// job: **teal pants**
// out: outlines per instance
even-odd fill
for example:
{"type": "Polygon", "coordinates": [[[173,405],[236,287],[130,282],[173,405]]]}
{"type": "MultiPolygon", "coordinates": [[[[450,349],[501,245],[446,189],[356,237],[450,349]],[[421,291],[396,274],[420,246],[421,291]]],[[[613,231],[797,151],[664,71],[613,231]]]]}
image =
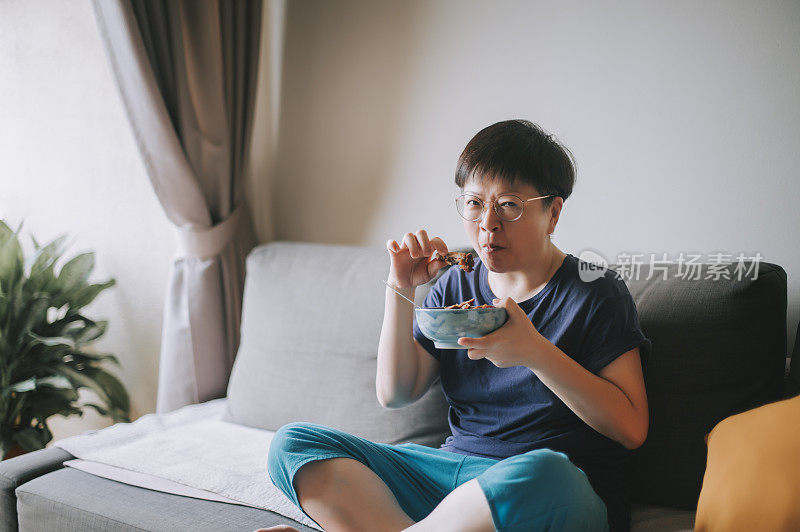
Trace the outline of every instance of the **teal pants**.
{"type": "Polygon", "coordinates": [[[292,483],[294,476],[303,465],[312,461],[337,457],[351,458],[360,461],[377,474],[390,489],[406,514],[416,522],[424,519],[453,489],[476,477],[489,503],[495,530],[508,532],[549,531],[608,531],[606,507],[589,483],[585,474],[562,453],[546,449],[535,450],[501,460],[469,456],[412,443],[393,445],[373,442],[330,427],[313,423],[291,423],[281,427],[275,434],[269,449],[268,470],[272,482],[303,512],[292,483]]]}

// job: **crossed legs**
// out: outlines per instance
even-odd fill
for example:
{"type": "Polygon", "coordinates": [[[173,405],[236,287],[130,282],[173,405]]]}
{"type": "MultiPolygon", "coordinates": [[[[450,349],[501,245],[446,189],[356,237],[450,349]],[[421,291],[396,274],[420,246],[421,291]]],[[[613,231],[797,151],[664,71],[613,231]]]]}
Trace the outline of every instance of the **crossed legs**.
{"type": "MultiPolygon", "coordinates": [[[[331,458],[307,463],[298,470],[294,479],[294,486],[304,511],[328,532],[371,531],[382,532],[394,532],[406,530],[413,532],[491,532],[495,530],[487,500],[476,479],[470,480],[449,493],[431,513],[422,520],[416,523],[403,511],[394,495],[382,479],[363,463],[351,458],[331,458]]],[[[283,525],[262,530],[273,532],[290,532],[295,529],[283,525]]]]}

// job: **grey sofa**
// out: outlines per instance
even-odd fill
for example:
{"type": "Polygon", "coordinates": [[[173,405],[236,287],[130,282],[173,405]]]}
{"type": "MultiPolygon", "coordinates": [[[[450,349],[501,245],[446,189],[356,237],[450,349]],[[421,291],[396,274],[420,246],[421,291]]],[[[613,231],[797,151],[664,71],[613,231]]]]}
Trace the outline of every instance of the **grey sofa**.
{"type": "MultiPolygon", "coordinates": [[[[227,420],[272,431],[291,421],[319,422],[381,442],[398,443],[409,441],[437,447],[449,433],[446,402],[437,381],[419,402],[401,409],[382,409],[375,396],[376,351],[382,319],[388,258],[384,249],[282,242],[259,246],[248,255],[241,342],[227,392],[227,420]]],[[[632,530],[690,531],[705,465],[704,435],[726,416],[778,399],[785,395],[787,282],[785,272],[779,265],[760,262],[757,278],[735,279],[733,265],[727,268],[729,279],[679,279],[677,265],[668,266],[665,276],[625,280],[637,304],[643,332],[653,341],[653,352],[645,374],[651,413],[650,435],[643,446],[635,451],[630,473],[633,503],[632,530]]],[[[3,531],[184,530],[245,531],[287,522],[302,530],[314,530],[267,510],[175,495],[128,485],[63,466],[72,456],[56,446],[0,462],[0,525],[3,531]]],[[[419,303],[430,284],[416,291],[419,303]]]]}

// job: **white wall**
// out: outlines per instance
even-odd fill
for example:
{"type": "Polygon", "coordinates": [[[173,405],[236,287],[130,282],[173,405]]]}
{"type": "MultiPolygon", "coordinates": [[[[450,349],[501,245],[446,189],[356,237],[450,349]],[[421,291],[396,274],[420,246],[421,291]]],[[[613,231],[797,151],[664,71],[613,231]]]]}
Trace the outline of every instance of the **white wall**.
{"type": "Polygon", "coordinates": [[[451,245],[467,243],[453,206],[455,162],[467,141],[480,129],[499,120],[520,117],[535,121],[562,140],[576,155],[579,173],[574,195],[566,202],[555,240],[561,249],[576,254],[589,247],[614,260],[621,251],[676,255],[681,252],[761,255],[787,269],[790,290],[789,347],[800,315],[799,177],[800,159],[800,3],[791,1],[561,2],[430,0],[391,2],[342,1],[287,3],[278,156],[273,182],[276,239],[384,246],[387,240],[424,227],[451,245]]]}
{"type": "MultiPolygon", "coordinates": [[[[15,229],[24,218],[23,241],[30,250],[30,233],[41,243],[67,233],[73,242],[67,251],[67,257],[90,250],[95,252],[96,265],[92,280],[117,279],[117,285],[106,291],[86,309],[87,316],[110,320],[108,332],[96,345],[97,351],[115,353],[122,366],[109,368],[122,379],[131,397],[133,418],[155,410],[162,309],[168,269],[175,246],[175,237],[149,183],[104,54],[90,4],[85,0],[66,2],[59,0],[3,0],[0,5],[0,217],[15,229]]],[[[111,424],[89,408],[83,418],[52,416],[49,423],[55,439],[111,424]]]]}
{"type": "MultiPolygon", "coordinates": [[[[467,243],[452,205],[456,156],[474,133],[492,122],[513,117],[530,118],[554,133],[577,155],[580,176],[556,232],[558,246],[574,254],[589,246],[612,258],[622,250],[641,252],[758,252],[787,269],[790,286],[789,341],[793,341],[800,303],[800,246],[796,245],[800,127],[800,5],[796,2],[588,2],[348,1],[325,2],[268,0],[254,150],[249,169],[250,207],[262,242],[271,238],[381,246],[389,239],[423,227],[454,245],[467,243]]],[[[66,232],[75,238],[67,256],[86,250],[96,251],[95,279],[117,278],[118,283],[88,309],[89,315],[110,320],[110,331],[96,347],[120,357],[120,375],[132,397],[133,417],[154,411],[164,291],[175,244],[173,233],[147,179],[103,52],[88,0],[2,0],[0,12],[0,214],[44,242],[66,232]]],[[[56,438],[109,424],[89,411],[84,418],[50,418],[56,438]]]]}

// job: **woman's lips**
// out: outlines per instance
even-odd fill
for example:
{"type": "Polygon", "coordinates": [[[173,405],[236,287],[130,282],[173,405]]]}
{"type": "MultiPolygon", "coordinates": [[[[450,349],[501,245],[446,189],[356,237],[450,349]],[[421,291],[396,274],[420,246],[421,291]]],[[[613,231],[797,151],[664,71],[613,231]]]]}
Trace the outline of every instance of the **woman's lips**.
{"type": "Polygon", "coordinates": [[[493,253],[503,249],[505,249],[505,248],[497,246],[487,245],[483,245],[482,248],[485,252],[489,253],[493,253]]]}

